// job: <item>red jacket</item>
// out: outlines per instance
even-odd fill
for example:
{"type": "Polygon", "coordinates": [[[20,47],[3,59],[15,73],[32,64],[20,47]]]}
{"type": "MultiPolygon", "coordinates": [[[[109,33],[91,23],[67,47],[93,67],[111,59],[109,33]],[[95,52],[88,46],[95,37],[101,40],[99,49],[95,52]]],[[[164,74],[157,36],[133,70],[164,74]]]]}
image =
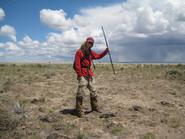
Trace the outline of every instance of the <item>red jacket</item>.
{"type": "Polygon", "coordinates": [[[91,66],[93,58],[94,59],[99,59],[103,57],[108,53],[108,49],[105,49],[102,53],[98,54],[95,51],[91,50],[91,56],[90,54],[89,59],[85,59],[82,61],[80,60],[84,58],[84,52],[83,54],[82,50],[78,49],[76,52],[75,59],[75,70],[77,74],[77,78],[78,78],[82,76],[90,76],[90,77],[94,76],[91,66]],[[90,69],[86,70],[88,69],[84,67],[90,67],[90,69]]]}

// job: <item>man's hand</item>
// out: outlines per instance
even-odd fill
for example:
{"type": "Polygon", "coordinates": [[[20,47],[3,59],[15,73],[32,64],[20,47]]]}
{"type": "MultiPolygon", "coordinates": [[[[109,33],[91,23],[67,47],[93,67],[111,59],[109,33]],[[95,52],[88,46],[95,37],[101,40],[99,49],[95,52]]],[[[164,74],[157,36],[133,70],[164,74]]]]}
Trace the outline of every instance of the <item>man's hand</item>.
{"type": "Polygon", "coordinates": [[[106,48],[106,51],[109,52],[110,52],[110,48],[106,48]]]}

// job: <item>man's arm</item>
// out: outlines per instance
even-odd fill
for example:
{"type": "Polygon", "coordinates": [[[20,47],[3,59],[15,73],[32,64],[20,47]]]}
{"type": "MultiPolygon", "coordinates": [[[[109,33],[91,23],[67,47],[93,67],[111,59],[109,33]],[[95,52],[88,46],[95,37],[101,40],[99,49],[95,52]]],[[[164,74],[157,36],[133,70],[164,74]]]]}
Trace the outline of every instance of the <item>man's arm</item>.
{"type": "Polygon", "coordinates": [[[106,48],[102,53],[98,54],[94,51],[92,50],[91,49],[92,58],[95,59],[99,59],[105,56],[108,52],[108,48],[106,48]]]}
{"type": "Polygon", "coordinates": [[[75,70],[79,78],[80,77],[82,76],[81,67],[81,52],[79,51],[77,51],[75,57],[75,70]]]}

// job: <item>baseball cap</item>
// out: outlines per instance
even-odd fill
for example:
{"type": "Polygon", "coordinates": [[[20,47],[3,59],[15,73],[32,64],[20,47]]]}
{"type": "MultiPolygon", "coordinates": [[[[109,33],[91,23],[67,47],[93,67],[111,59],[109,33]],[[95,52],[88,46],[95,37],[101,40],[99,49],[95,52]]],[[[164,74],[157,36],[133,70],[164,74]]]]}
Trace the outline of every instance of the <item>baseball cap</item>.
{"type": "Polygon", "coordinates": [[[92,37],[88,37],[86,40],[86,42],[93,43],[94,43],[94,39],[92,37]]]}

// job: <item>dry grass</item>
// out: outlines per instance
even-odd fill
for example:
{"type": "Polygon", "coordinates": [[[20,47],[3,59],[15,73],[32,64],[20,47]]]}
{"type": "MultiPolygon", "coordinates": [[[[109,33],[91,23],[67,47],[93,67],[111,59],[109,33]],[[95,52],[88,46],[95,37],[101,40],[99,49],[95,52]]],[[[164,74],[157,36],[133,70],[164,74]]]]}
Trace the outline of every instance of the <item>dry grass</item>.
{"type": "MultiPolygon", "coordinates": [[[[74,72],[71,64],[0,64],[0,103],[4,109],[1,111],[6,111],[9,119],[20,120],[13,128],[0,131],[0,138],[4,139],[15,138],[33,138],[44,139],[48,137],[69,138],[84,138],[105,138],[110,139],[114,138],[139,139],[181,139],[185,138],[185,123],[184,119],[185,115],[185,65],[150,65],[138,64],[134,65],[124,64],[115,64],[116,75],[114,75],[109,64],[96,64],[95,77],[95,84],[97,88],[98,100],[103,113],[101,114],[94,112],[86,114],[84,118],[77,118],[74,114],[73,109],[75,105],[75,98],[77,86],[76,74],[74,72]],[[22,111],[16,113],[15,108],[22,111]]],[[[90,111],[89,96],[89,92],[87,91],[84,102],[84,111],[90,111]]],[[[1,122],[6,115],[4,114],[0,120],[1,122]]]]}

